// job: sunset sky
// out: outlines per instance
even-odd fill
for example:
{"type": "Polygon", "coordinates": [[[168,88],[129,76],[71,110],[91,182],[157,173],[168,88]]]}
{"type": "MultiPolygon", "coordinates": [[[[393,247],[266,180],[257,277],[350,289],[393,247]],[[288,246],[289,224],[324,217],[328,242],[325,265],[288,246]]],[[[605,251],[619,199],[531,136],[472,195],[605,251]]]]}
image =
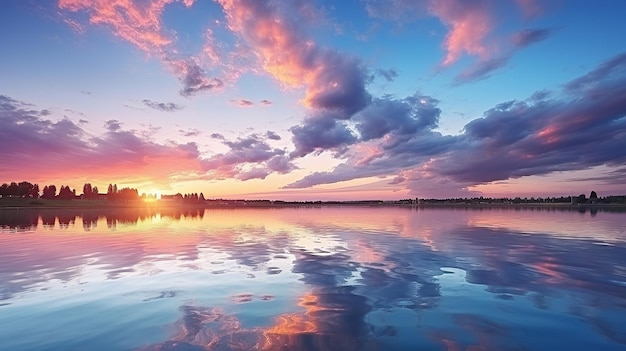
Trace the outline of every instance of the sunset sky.
{"type": "Polygon", "coordinates": [[[599,196],[626,194],[626,1],[619,0],[315,0],[3,0],[0,6],[0,183],[24,180],[40,184],[71,185],[79,194],[87,181],[104,192],[110,183],[138,188],[140,193],[203,192],[206,198],[249,198],[313,200],[396,199],[409,197],[524,196],[553,196],[597,192],[599,196]]]}

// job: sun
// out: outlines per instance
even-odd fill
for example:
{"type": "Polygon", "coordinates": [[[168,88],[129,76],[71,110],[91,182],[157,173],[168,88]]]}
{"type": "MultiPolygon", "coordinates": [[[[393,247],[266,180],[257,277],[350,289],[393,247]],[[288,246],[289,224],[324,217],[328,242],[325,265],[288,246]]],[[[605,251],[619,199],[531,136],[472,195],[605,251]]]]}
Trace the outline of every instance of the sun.
{"type": "Polygon", "coordinates": [[[152,202],[157,201],[161,199],[162,192],[158,189],[151,189],[151,190],[147,192],[144,200],[147,202],[152,202]]]}

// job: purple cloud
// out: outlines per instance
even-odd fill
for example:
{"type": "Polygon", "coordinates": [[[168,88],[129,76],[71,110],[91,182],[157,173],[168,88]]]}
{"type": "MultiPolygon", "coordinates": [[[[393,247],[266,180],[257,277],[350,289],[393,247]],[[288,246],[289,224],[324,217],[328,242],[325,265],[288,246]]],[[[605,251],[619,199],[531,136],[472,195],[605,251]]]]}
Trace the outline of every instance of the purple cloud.
{"type": "Polygon", "coordinates": [[[248,136],[232,141],[221,138],[223,144],[230,148],[226,153],[218,154],[202,162],[203,170],[208,172],[208,177],[216,179],[229,178],[236,178],[242,180],[259,179],[263,179],[268,175],[274,172],[282,174],[287,173],[296,168],[286,156],[286,151],[281,149],[271,148],[264,138],[255,133],[248,136]]]}
{"type": "Polygon", "coordinates": [[[376,72],[378,75],[383,77],[387,82],[391,82],[395,80],[398,76],[398,74],[396,70],[392,69],[380,69],[376,70],[376,72]]]}
{"type": "Polygon", "coordinates": [[[201,131],[197,129],[192,128],[190,129],[185,130],[181,129],[179,131],[180,135],[181,135],[185,137],[193,137],[201,135],[202,133],[201,131]]]}
{"type": "Polygon", "coordinates": [[[498,57],[478,62],[468,68],[464,70],[456,76],[455,75],[454,82],[456,84],[462,84],[482,80],[490,77],[492,73],[506,66],[511,58],[510,54],[505,56],[498,57]]]}
{"type": "MultiPolygon", "coordinates": [[[[377,100],[355,116],[356,128],[360,135],[349,140],[350,149],[342,156],[347,160],[331,171],[313,173],[287,186],[287,188],[299,188],[342,181],[362,177],[396,175],[394,182],[408,186],[417,191],[425,180],[434,186],[433,179],[442,179],[459,189],[472,185],[532,175],[540,175],[560,171],[581,170],[600,165],[623,167],[626,163],[626,55],[621,54],[600,65],[589,73],[566,84],[559,98],[546,99],[550,94],[545,91],[539,91],[525,101],[511,101],[497,105],[466,125],[462,134],[457,136],[444,136],[433,131],[439,111],[436,106],[436,100],[432,100],[423,127],[417,128],[414,124],[417,119],[404,102],[395,100],[377,100]]],[[[622,179],[619,175],[607,175],[607,180],[622,179]]]]}
{"type": "Polygon", "coordinates": [[[148,99],[145,99],[141,101],[147,106],[153,109],[165,112],[172,112],[177,111],[183,109],[183,106],[173,103],[166,103],[153,101],[148,99]]]}
{"type": "Polygon", "coordinates": [[[266,133],[266,137],[271,140],[281,140],[281,136],[276,133],[272,131],[267,131],[266,133]]]}
{"type": "Polygon", "coordinates": [[[194,95],[199,92],[206,91],[218,90],[222,88],[224,84],[222,80],[214,77],[208,77],[205,72],[195,60],[191,59],[185,60],[172,60],[168,61],[177,76],[183,85],[183,87],[180,91],[180,95],[187,97],[194,95]]]}
{"type": "Polygon", "coordinates": [[[162,180],[177,172],[199,169],[199,153],[194,143],[180,144],[175,143],[159,144],[142,135],[141,131],[124,130],[120,122],[116,120],[105,121],[105,132],[98,136],[90,135],[80,126],[85,123],[76,123],[66,118],[55,121],[48,119],[30,105],[12,99],[5,96],[0,96],[0,148],[4,151],[0,163],[0,173],[7,177],[26,178],[32,181],[38,181],[45,175],[46,179],[53,177],[65,179],[93,177],[97,178],[143,176],[147,174],[154,178],[162,180]]]}
{"type": "Polygon", "coordinates": [[[231,100],[233,103],[239,106],[244,107],[250,107],[254,105],[254,104],[252,101],[244,99],[240,99],[236,100],[231,100]]]}
{"type": "Polygon", "coordinates": [[[296,149],[291,154],[292,157],[301,157],[306,155],[315,151],[323,151],[329,149],[336,149],[342,146],[349,145],[357,141],[357,137],[347,126],[343,121],[339,121],[333,114],[320,114],[306,118],[302,125],[295,126],[290,129],[293,135],[292,140],[296,149]]]}
{"type": "Polygon", "coordinates": [[[566,91],[573,93],[578,93],[588,89],[590,90],[597,86],[600,83],[604,83],[608,80],[622,79],[625,74],[626,76],[626,52],[620,54],[601,64],[596,68],[588,73],[567,83],[565,86],[566,91]]]}
{"type": "Polygon", "coordinates": [[[513,36],[512,41],[515,47],[519,48],[528,46],[534,43],[542,41],[550,37],[554,33],[554,29],[544,28],[538,29],[527,29],[520,31],[513,36]]]}
{"type": "Polygon", "coordinates": [[[391,132],[400,135],[406,135],[413,134],[422,129],[431,129],[437,126],[439,116],[441,111],[436,106],[438,101],[429,97],[423,96],[414,96],[403,100],[383,99],[376,99],[371,104],[354,116],[352,120],[356,122],[356,129],[360,132],[361,140],[366,141],[379,138],[391,132]]]}

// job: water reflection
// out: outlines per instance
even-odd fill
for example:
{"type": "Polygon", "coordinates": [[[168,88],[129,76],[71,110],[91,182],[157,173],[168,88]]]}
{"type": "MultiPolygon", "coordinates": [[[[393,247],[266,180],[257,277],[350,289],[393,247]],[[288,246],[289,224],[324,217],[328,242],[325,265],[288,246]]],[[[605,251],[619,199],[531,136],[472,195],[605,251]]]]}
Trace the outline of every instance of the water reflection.
{"type": "MultiPolygon", "coordinates": [[[[550,348],[619,350],[626,346],[626,336],[620,325],[626,315],[626,233],[624,213],[486,209],[329,208],[289,209],[131,211],[127,209],[55,212],[46,210],[2,215],[0,242],[0,309],[10,314],[0,314],[1,323],[33,309],[42,313],[53,306],[68,316],[66,304],[77,296],[91,304],[108,305],[112,300],[137,316],[168,316],[158,325],[162,333],[149,333],[155,322],[122,324],[134,332],[119,349],[162,350],[406,350],[543,349],[550,348]]],[[[98,334],[90,341],[72,340],[56,329],[56,343],[68,349],[94,346],[98,334]]],[[[50,348],[51,339],[12,344],[17,349],[50,348]]],[[[79,309],[71,314],[78,324],[91,316],[79,309]]],[[[20,323],[33,323],[24,317],[20,323]]]]}

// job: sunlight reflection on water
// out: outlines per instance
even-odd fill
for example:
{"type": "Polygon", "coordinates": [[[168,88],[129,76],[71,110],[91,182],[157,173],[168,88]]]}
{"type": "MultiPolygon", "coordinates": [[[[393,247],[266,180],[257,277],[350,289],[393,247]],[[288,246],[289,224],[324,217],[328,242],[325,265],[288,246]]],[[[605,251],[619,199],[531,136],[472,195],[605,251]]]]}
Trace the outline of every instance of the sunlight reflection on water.
{"type": "Polygon", "coordinates": [[[414,350],[519,349],[624,350],[626,342],[622,324],[626,317],[626,213],[496,209],[329,208],[139,210],[0,210],[0,337],[2,350],[132,350],[414,350]]]}

